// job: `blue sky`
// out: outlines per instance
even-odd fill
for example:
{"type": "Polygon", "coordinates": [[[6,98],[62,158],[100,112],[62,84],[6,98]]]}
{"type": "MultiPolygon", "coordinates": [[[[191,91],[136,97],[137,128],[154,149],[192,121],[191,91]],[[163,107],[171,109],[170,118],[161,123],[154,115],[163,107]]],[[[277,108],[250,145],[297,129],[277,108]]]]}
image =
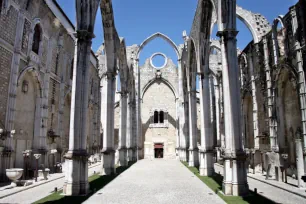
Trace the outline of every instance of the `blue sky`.
{"type": "MultiPolygon", "coordinates": [[[[124,37],[127,45],[138,44],[138,45],[149,36],[157,32],[161,32],[169,36],[177,45],[183,43],[182,34],[183,30],[190,31],[197,4],[197,0],[113,0],[113,6],[115,17],[115,23],[119,36],[124,37]]],[[[294,5],[298,0],[237,0],[238,5],[255,13],[260,13],[266,17],[270,23],[274,21],[272,20],[279,15],[287,13],[290,6],[294,5]]],[[[141,64],[155,52],[161,52],[165,54],[176,63],[176,56],[174,51],[167,43],[160,39],[156,39],[147,45],[143,50],[140,57],[140,62],[141,64]]],[[[238,20],[237,29],[239,32],[237,39],[238,39],[238,47],[242,49],[252,40],[252,36],[250,32],[244,24],[238,20]]],[[[103,32],[100,9],[97,16],[95,31],[96,38],[94,39],[92,48],[95,52],[103,42],[103,32]]],[[[75,0],[57,0],[72,22],[75,23],[75,0]]],[[[163,64],[163,59],[159,57],[156,61],[156,65],[158,66],[163,64]]]]}

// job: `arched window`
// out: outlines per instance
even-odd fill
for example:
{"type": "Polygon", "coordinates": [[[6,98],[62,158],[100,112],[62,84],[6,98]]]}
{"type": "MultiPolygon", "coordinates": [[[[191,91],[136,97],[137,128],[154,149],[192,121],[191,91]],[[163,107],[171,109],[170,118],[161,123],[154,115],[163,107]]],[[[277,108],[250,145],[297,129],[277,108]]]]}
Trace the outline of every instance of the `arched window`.
{"type": "Polygon", "coordinates": [[[159,116],[159,121],[160,123],[164,123],[164,112],[162,111],[160,111],[159,116]]]}
{"type": "Polygon", "coordinates": [[[31,2],[30,1],[32,0],[27,0],[26,6],[26,10],[30,9],[29,8],[29,6],[31,2]]]}
{"type": "Polygon", "coordinates": [[[72,59],[70,70],[70,79],[73,80],[73,73],[74,63],[74,59],[72,59]]]}
{"type": "Polygon", "coordinates": [[[0,0],[0,13],[1,15],[3,4],[3,0],[0,0]]]}
{"type": "Polygon", "coordinates": [[[158,112],[159,111],[154,111],[154,123],[158,123],[158,114],[159,116],[158,112]]]}
{"type": "Polygon", "coordinates": [[[41,38],[41,29],[39,25],[37,24],[34,29],[33,41],[32,50],[34,53],[39,54],[39,50],[41,38]]]}

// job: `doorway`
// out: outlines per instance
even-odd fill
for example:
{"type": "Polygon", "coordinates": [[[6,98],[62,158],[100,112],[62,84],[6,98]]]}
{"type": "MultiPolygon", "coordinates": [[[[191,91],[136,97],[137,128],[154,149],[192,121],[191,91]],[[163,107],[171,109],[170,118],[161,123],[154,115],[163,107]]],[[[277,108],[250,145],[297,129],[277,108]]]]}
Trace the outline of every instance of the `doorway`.
{"type": "Polygon", "coordinates": [[[154,147],[155,158],[163,158],[164,154],[163,156],[164,152],[164,148],[163,145],[164,147],[163,143],[156,143],[155,142],[154,147]]]}

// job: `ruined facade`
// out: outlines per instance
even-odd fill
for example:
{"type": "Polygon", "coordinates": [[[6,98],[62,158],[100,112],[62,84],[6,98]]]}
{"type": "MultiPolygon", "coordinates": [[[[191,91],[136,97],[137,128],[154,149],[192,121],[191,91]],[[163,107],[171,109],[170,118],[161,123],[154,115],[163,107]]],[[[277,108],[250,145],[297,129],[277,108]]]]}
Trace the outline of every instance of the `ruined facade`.
{"type": "Polygon", "coordinates": [[[124,39],[117,33],[111,0],[76,0],[76,28],[72,25],[54,0],[28,1],[2,0],[1,5],[0,30],[0,90],[3,94],[0,99],[0,125],[4,131],[1,135],[1,175],[6,168],[23,167],[23,150],[42,154],[41,164],[52,166],[49,161],[51,150],[56,150],[57,162],[65,158],[65,177],[64,194],[69,195],[88,194],[88,156],[99,152],[102,158],[101,173],[107,175],[116,173],[116,165],[127,166],[128,162],[154,158],[179,159],[194,167],[199,167],[201,176],[213,176],[214,164],[217,160],[224,167],[223,191],[224,195],[243,195],[248,193],[247,171],[268,171],[271,165],[285,169],[289,176],[297,176],[302,188],[301,175],[305,173],[306,140],[305,58],[305,1],[301,1],[290,8],[286,16],[278,16],[271,25],[262,15],[238,7],[235,0],[199,0],[190,33],[183,32],[183,44],[177,45],[167,36],[158,32],[150,36],[138,45],[127,46],[124,39]],[[143,65],[139,64],[140,53],[147,44],[156,38],[163,38],[174,50],[178,59],[168,59],[163,53],[155,53],[143,65]],[[236,32],[236,18],[241,19],[252,33],[253,40],[243,51],[237,51],[236,32]],[[94,56],[91,50],[95,21],[99,6],[101,11],[104,36],[104,43],[94,56]],[[162,67],[155,67],[151,59],[160,54],[166,59],[162,67]],[[211,34],[214,25],[218,26],[218,39],[212,39],[211,34]]]}
{"type": "MultiPolygon", "coordinates": [[[[0,37],[1,94],[0,103],[0,127],[8,134],[3,134],[0,141],[1,151],[0,168],[1,180],[5,179],[5,168],[24,168],[26,159],[28,169],[34,169],[34,154],[41,153],[40,164],[52,169],[54,162],[62,162],[64,153],[69,149],[69,134],[71,103],[71,95],[75,42],[75,38],[72,32],[74,27],[56,2],[51,1],[3,0],[1,5],[0,24],[1,28],[0,37]],[[26,150],[31,150],[29,158],[23,158],[26,150]],[[53,159],[50,150],[57,150],[53,159]],[[10,133],[14,129],[14,135],[10,133]]],[[[99,117],[100,111],[99,77],[97,67],[97,59],[93,53],[90,57],[89,73],[88,108],[89,108],[86,133],[87,137],[87,149],[91,154],[96,153],[100,144],[100,126],[99,117]]]]}

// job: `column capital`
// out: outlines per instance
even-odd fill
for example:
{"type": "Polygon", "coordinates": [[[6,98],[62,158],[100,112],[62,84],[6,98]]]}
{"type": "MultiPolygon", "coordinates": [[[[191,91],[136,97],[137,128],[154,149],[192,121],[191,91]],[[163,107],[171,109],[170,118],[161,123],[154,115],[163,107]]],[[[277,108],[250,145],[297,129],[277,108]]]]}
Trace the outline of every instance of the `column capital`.
{"type": "Polygon", "coordinates": [[[115,78],[117,74],[114,72],[113,72],[108,71],[104,73],[103,76],[104,76],[108,79],[114,79],[115,78]]]}
{"type": "Polygon", "coordinates": [[[221,39],[224,38],[224,40],[230,40],[235,39],[238,33],[238,31],[237,30],[233,30],[227,29],[228,30],[219,31],[217,32],[217,36],[221,38],[221,39]]]}
{"type": "Polygon", "coordinates": [[[93,39],[94,37],[95,39],[95,35],[93,33],[86,30],[78,30],[74,33],[72,34],[79,40],[89,41],[93,39]]]}
{"type": "Polygon", "coordinates": [[[129,92],[127,91],[121,91],[119,92],[118,92],[121,96],[122,97],[127,97],[129,92]]]}

